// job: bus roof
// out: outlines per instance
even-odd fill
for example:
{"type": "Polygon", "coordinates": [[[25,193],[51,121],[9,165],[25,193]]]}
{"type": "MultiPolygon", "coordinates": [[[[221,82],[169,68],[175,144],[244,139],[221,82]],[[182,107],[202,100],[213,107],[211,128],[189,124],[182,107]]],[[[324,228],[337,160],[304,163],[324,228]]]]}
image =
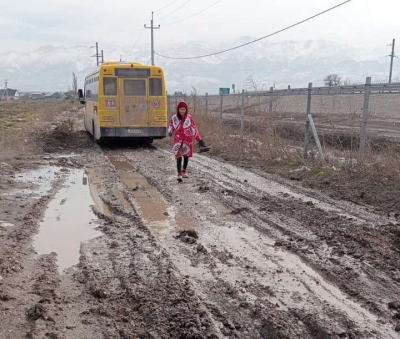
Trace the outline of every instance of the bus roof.
{"type": "Polygon", "coordinates": [[[103,63],[94,70],[87,75],[86,77],[88,77],[100,72],[101,69],[105,67],[118,68],[135,67],[139,66],[142,68],[157,68],[155,69],[161,68],[160,66],[144,65],[142,63],[136,62],[124,62],[118,61],[120,62],[112,61],[111,61],[103,63]]]}

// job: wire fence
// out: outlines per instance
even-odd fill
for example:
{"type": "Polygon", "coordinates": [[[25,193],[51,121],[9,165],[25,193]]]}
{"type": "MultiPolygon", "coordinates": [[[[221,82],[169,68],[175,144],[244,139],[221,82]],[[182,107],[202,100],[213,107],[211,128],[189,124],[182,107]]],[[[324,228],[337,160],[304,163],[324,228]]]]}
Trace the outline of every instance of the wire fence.
{"type": "Polygon", "coordinates": [[[234,133],[243,138],[248,138],[273,130],[285,139],[296,141],[304,150],[304,158],[308,155],[309,139],[317,149],[323,159],[322,149],[319,145],[351,150],[363,155],[367,145],[375,148],[384,147],[390,144],[400,144],[400,83],[371,84],[371,78],[367,78],[365,85],[330,87],[323,87],[313,88],[311,82],[308,88],[281,90],[275,90],[271,88],[269,92],[245,91],[239,94],[221,95],[187,96],[178,94],[168,97],[168,106],[170,114],[176,111],[175,107],[180,100],[187,101],[191,114],[195,116],[206,116],[213,117],[221,129],[229,127],[230,133],[234,133]]]}

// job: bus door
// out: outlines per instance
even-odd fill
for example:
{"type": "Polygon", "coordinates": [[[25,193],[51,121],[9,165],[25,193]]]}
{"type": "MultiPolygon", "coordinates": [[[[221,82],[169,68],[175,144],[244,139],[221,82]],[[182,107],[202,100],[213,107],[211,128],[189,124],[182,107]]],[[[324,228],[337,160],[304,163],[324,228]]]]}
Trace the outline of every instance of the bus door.
{"type": "MultiPolygon", "coordinates": [[[[139,79],[131,78],[119,78],[118,82],[120,97],[120,117],[121,127],[148,127],[149,125],[148,89],[148,79],[138,78],[139,79]]],[[[132,129],[133,132],[140,133],[141,129],[132,129]]]]}

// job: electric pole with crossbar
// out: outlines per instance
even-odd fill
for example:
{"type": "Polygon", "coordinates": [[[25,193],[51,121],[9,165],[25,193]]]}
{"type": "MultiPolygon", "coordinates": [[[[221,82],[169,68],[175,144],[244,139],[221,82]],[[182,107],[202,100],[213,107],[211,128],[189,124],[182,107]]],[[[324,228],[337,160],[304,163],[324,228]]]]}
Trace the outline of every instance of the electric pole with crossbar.
{"type": "Polygon", "coordinates": [[[100,61],[100,57],[101,57],[103,56],[99,54],[99,51],[98,42],[96,42],[95,46],[91,46],[90,48],[96,48],[96,54],[91,57],[95,57],[96,59],[96,66],[99,66],[100,61]]]}
{"type": "Polygon", "coordinates": [[[160,25],[157,26],[159,27],[154,27],[154,12],[152,12],[151,26],[149,27],[146,25],[144,25],[144,28],[149,29],[151,29],[151,63],[154,67],[155,64],[154,59],[154,29],[160,29],[160,25]]]}

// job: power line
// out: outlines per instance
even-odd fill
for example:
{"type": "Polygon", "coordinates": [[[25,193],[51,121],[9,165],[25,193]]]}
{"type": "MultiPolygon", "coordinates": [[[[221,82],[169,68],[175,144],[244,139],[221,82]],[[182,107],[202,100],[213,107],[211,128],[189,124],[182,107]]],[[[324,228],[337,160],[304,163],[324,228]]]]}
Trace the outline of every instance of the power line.
{"type": "Polygon", "coordinates": [[[178,1],[180,0],[176,0],[174,1],[173,1],[167,5],[154,11],[154,12],[158,12],[163,10],[169,7],[178,1]]]}
{"type": "Polygon", "coordinates": [[[186,72],[193,73],[202,73],[200,74],[207,73],[220,73],[229,72],[227,73],[236,72],[243,72],[258,71],[269,70],[269,68],[257,68],[253,69],[190,69],[192,70],[186,69],[180,69],[174,72],[170,72],[173,73],[188,73],[186,72]]]}
{"type": "Polygon", "coordinates": [[[186,2],[181,5],[181,6],[177,8],[173,11],[166,15],[160,19],[159,20],[159,21],[163,20],[171,15],[183,7],[192,0],[187,0],[186,2]]]}
{"type": "Polygon", "coordinates": [[[142,36],[144,31],[140,31],[140,32],[134,44],[132,49],[135,49],[138,43],[142,36]]]}
{"type": "Polygon", "coordinates": [[[223,0],[218,0],[216,2],[200,11],[197,12],[192,15],[189,16],[183,19],[173,22],[165,24],[162,26],[167,26],[182,22],[188,19],[198,15],[202,13],[207,10],[216,5],[223,0]]]}
{"type": "Polygon", "coordinates": [[[238,46],[233,47],[228,49],[217,52],[199,56],[189,57],[172,57],[163,55],[156,52],[154,53],[161,57],[171,59],[185,60],[192,59],[198,59],[212,56],[221,54],[244,47],[267,38],[273,36],[290,29],[301,24],[311,20],[326,13],[331,11],[352,1],[353,0],[348,0],[346,1],[341,3],[324,11],[303,20],[294,24],[277,31],[268,35],[262,37],[238,46]]]}

